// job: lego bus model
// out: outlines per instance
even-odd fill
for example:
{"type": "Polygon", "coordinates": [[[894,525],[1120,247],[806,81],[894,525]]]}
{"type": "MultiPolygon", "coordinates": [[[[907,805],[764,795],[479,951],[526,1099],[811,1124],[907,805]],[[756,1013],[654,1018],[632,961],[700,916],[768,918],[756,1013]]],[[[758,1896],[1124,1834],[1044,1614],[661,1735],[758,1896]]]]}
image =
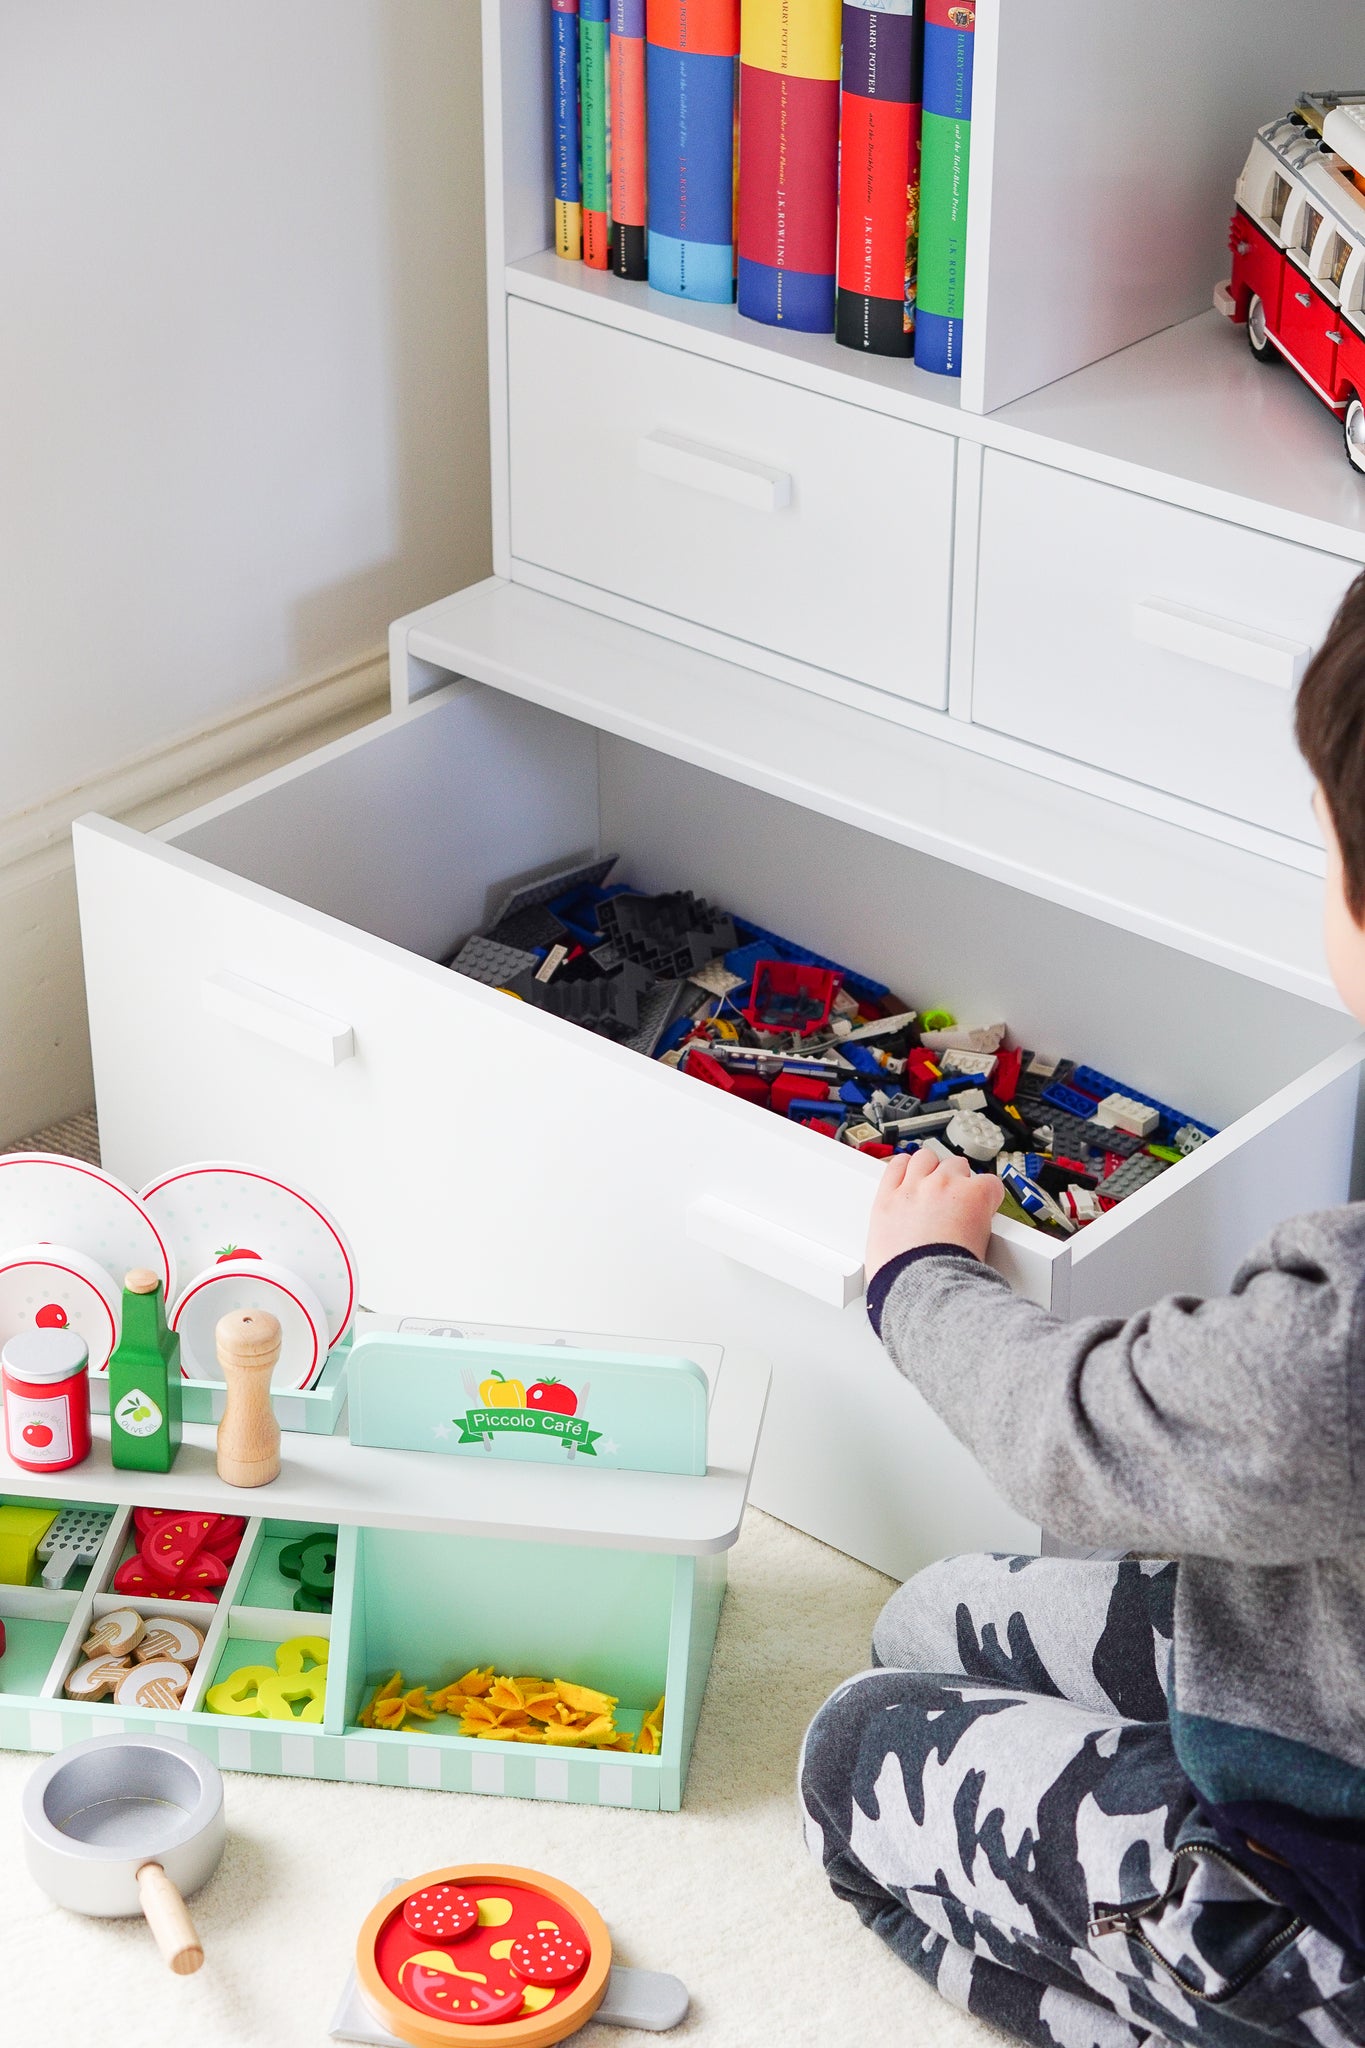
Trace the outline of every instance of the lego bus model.
{"type": "Polygon", "coordinates": [[[1236,188],[1236,208],[1231,224],[1232,276],[1214,289],[1214,306],[1234,323],[1244,324],[1252,354],[1263,364],[1284,358],[1342,423],[1347,455],[1355,468],[1365,474],[1365,92],[1303,94],[1290,114],[1259,128],[1236,188]]]}

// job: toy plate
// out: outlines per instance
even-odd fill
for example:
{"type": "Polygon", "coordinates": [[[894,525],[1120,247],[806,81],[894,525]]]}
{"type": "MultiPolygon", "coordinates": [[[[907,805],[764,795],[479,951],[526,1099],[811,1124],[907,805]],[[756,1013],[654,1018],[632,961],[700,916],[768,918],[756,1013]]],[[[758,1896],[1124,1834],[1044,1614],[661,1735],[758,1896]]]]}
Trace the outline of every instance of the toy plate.
{"type": "Polygon", "coordinates": [[[44,1327],[73,1330],[85,1341],[91,1373],[105,1373],[121,1327],[122,1289],[98,1263],[72,1248],[50,1244],[22,1246],[0,1256],[0,1347],[21,1330],[44,1327]]]}
{"type": "Polygon", "coordinates": [[[170,1239],[138,1196],[120,1181],[87,1163],[62,1156],[39,1153],[17,1153],[0,1156],[0,1248],[41,1243],[73,1247],[103,1268],[120,1291],[127,1271],[141,1267],[157,1273],[169,1302],[176,1290],[176,1262],[170,1239]]]}
{"type": "Polygon", "coordinates": [[[315,1199],[290,1184],[254,1168],[231,1162],[197,1162],[159,1176],[142,1190],[142,1198],[174,1251],[183,1274],[199,1274],[223,1258],[256,1257],[298,1275],[316,1294],[326,1314],[326,1350],[340,1341],[351,1321],[356,1293],[353,1252],[335,1220],[315,1199]]]}
{"type": "Polygon", "coordinates": [[[360,1930],[356,1954],[357,1983],[368,2008],[383,2025],[414,2048],[546,2048],[582,2028],[602,2002],[612,1962],[608,1929],[589,1902],[565,1884],[536,1871],[517,1867],[473,1864],[436,1870],[402,1884],[377,1903],[360,1930]],[[538,1985],[522,1980],[509,1964],[508,1952],[514,1943],[547,1927],[589,1952],[586,1964],[572,1982],[538,1985]],[[403,1913],[408,1903],[448,1885],[479,1906],[479,1924],[468,1932],[448,1938],[412,1927],[403,1913]],[[468,2005],[477,1996],[495,2009],[493,2016],[475,2021],[454,2016],[457,2005],[468,2005]],[[496,2016],[496,2005],[521,1987],[526,2003],[510,2017],[496,2016]]]}
{"type": "Polygon", "coordinates": [[[222,1316],[240,1309],[264,1309],[275,1315],[281,1323],[281,1350],[271,1378],[272,1391],[302,1391],[312,1385],[322,1370],[328,1353],[326,1316],[320,1301],[306,1282],[288,1270],[262,1260],[225,1260],[194,1276],[170,1311],[169,1322],[181,1339],[181,1370],[187,1379],[222,1381],[216,1353],[216,1325],[222,1316]]]}

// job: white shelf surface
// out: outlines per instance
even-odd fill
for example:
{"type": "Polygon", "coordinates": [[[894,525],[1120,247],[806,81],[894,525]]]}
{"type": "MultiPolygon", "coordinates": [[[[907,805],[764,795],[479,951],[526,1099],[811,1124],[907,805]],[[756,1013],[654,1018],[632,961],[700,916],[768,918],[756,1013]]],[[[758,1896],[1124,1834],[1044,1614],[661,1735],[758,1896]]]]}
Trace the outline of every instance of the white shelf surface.
{"type": "Polygon", "coordinates": [[[918,731],[516,584],[494,578],[413,614],[397,628],[412,656],[448,674],[463,675],[940,858],[1329,1006],[1340,1009],[1321,954],[1321,879],[1284,863],[1133,810],[979,752],[969,743],[918,731]]]}
{"type": "Polygon", "coordinates": [[[710,1408],[708,1472],[700,1477],[589,1469],[579,1460],[572,1468],[352,1445],[346,1435],[283,1434],[281,1475],[267,1486],[248,1490],[227,1486],[215,1472],[216,1428],[189,1424],[173,1469],[165,1474],[118,1470],[110,1462],[107,1417],[93,1417],[94,1445],[89,1459],[68,1471],[45,1475],[20,1470],[0,1442],[0,1494],[264,1516],[272,1518],[700,1555],[725,1550],[738,1537],[769,1386],[770,1368],[762,1359],[728,1348],[710,1408]]]}
{"type": "Polygon", "coordinates": [[[862,355],[825,336],[790,334],[741,317],[734,307],[694,305],[565,261],[546,250],[507,266],[508,294],[828,396],[1089,476],[1365,562],[1365,482],[1346,461],[1339,424],[1286,364],[1257,365],[1242,333],[1212,310],[1132,345],[988,415],[961,410],[958,382],[917,370],[913,363],[862,355]]]}

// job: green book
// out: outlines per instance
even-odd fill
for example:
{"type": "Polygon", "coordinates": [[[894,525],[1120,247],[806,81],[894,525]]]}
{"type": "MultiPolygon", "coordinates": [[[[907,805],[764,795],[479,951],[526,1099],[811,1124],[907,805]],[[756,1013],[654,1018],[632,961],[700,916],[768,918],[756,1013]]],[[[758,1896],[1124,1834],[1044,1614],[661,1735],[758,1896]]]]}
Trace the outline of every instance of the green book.
{"type": "Polygon", "coordinates": [[[151,1274],[129,1274],[123,1293],[121,1336],[108,1366],[111,1457],[115,1468],[165,1472],[171,1469],[182,1438],[182,1382],[179,1337],[167,1327],[163,1287],[151,1274]]]}

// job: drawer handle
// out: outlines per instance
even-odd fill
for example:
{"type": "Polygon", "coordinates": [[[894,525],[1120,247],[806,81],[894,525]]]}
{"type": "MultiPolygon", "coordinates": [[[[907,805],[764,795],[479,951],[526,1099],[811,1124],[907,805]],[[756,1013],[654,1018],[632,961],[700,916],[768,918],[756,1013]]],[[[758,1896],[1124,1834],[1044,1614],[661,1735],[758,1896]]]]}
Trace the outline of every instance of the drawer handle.
{"type": "Polygon", "coordinates": [[[638,467],[653,475],[724,498],[751,509],[774,512],[789,506],[792,495],[791,474],[736,454],[706,446],[663,429],[655,429],[637,442],[638,467]]]}
{"type": "Polygon", "coordinates": [[[862,1262],[716,1197],[704,1196],[692,1202],[686,1212],[685,1230],[690,1242],[697,1243],[797,1289],[830,1306],[844,1309],[864,1292],[862,1262]]]}
{"type": "Polygon", "coordinates": [[[327,1066],[335,1066],[354,1056],[354,1031],[349,1024],[229,972],[219,972],[205,977],[201,991],[204,1010],[327,1066]]]}
{"type": "Polygon", "coordinates": [[[1199,611],[1158,597],[1134,604],[1131,629],[1138,640],[1263,683],[1293,690],[1305,670],[1312,649],[1307,645],[1199,611]]]}

